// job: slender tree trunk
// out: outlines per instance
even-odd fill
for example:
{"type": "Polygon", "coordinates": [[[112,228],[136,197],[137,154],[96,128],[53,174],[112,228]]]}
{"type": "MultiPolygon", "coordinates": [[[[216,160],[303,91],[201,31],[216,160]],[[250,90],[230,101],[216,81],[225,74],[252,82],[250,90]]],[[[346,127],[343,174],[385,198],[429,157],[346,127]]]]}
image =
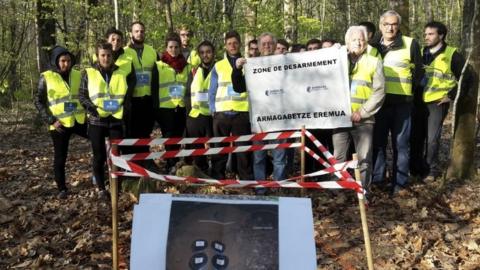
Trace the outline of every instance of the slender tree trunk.
{"type": "Polygon", "coordinates": [[[320,38],[323,38],[324,32],[325,17],[326,7],[326,0],[323,0],[322,4],[322,8],[321,23],[320,38]]]}
{"type": "Polygon", "coordinates": [[[37,0],[36,4],[37,4],[36,24],[37,30],[36,32],[37,36],[37,65],[39,72],[45,71],[49,66],[49,59],[48,50],[56,44],[55,31],[56,31],[55,24],[55,19],[51,18],[53,11],[51,7],[43,5],[43,1],[37,0]]]}
{"type": "MultiPolygon", "coordinates": [[[[454,130],[450,163],[447,173],[447,178],[464,179],[472,179],[475,174],[475,162],[474,162],[476,143],[476,139],[475,128],[477,120],[477,102],[479,87],[480,59],[480,45],[478,41],[480,38],[480,13],[479,15],[480,8],[477,0],[465,0],[463,14],[464,19],[463,30],[464,53],[467,57],[469,67],[465,69],[471,72],[473,78],[468,86],[461,90],[467,92],[459,96],[458,103],[454,108],[455,115],[454,119],[455,126],[454,130]]],[[[464,76],[462,75],[461,82],[464,76]]]]}
{"type": "Polygon", "coordinates": [[[118,2],[117,0],[113,0],[114,4],[114,12],[115,24],[115,28],[118,29],[119,29],[119,16],[118,12],[119,14],[118,7],[118,2]]]}
{"type": "Polygon", "coordinates": [[[283,1],[284,13],[284,31],[286,40],[291,43],[297,41],[297,23],[296,12],[297,0],[285,0],[283,1]]]}
{"type": "Polygon", "coordinates": [[[434,18],[432,9],[431,2],[430,0],[424,0],[424,2],[425,18],[426,22],[429,22],[433,20],[434,18]]]}
{"type": "Polygon", "coordinates": [[[398,12],[402,18],[400,29],[405,35],[410,35],[409,22],[409,17],[410,19],[409,12],[409,1],[407,0],[390,0],[389,3],[390,4],[390,8],[398,12]]]}
{"type": "Polygon", "coordinates": [[[248,42],[251,40],[255,39],[256,20],[257,18],[257,10],[258,2],[254,0],[251,0],[246,2],[245,16],[247,23],[247,29],[245,32],[244,38],[245,50],[245,55],[249,54],[248,53],[248,42]]]}
{"type": "Polygon", "coordinates": [[[167,26],[170,32],[173,32],[174,30],[174,24],[172,16],[171,5],[171,0],[166,0],[165,3],[165,13],[167,26]]]}

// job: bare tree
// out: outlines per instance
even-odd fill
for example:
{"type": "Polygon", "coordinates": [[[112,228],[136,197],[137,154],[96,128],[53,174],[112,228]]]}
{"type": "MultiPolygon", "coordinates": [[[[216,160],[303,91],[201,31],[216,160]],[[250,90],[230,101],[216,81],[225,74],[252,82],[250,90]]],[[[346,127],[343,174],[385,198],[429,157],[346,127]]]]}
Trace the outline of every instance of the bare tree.
{"type": "Polygon", "coordinates": [[[52,15],[53,9],[48,5],[44,5],[44,0],[36,0],[37,8],[36,20],[37,32],[37,65],[39,72],[42,72],[48,68],[48,49],[56,44],[55,31],[56,33],[56,22],[52,15]]]}
{"type": "Polygon", "coordinates": [[[477,118],[477,102],[479,87],[480,57],[480,45],[478,41],[480,38],[480,17],[479,15],[480,5],[477,0],[465,0],[463,12],[464,21],[463,28],[463,46],[464,55],[467,55],[467,62],[459,82],[459,93],[454,105],[454,130],[452,146],[451,159],[447,173],[447,178],[466,179],[472,179],[475,174],[475,168],[474,157],[476,145],[475,139],[476,139],[475,129],[477,118]],[[465,76],[467,70],[471,78],[469,84],[463,87],[462,82],[465,76]],[[461,95],[460,91],[467,91],[461,95]]]}
{"type": "Polygon", "coordinates": [[[296,14],[297,0],[285,0],[283,1],[284,13],[284,31],[286,40],[291,43],[296,43],[297,39],[297,19],[296,14]]]}
{"type": "Polygon", "coordinates": [[[410,35],[409,22],[409,17],[410,19],[409,12],[409,1],[407,0],[390,0],[389,2],[391,10],[392,9],[393,9],[399,13],[402,18],[400,29],[404,34],[409,35],[410,35]]]}
{"type": "Polygon", "coordinates": [[[259,2],[258,0],[248,0],[246,4],[245,15],[245,16],[247,23],[247,28],[245,32],[244,38],[245,48],[245,55],[249,54],[248,53],[248,43],[249,41],[254,39],[255,37],[255,32],[257,16],[257,9],[259,2]]]}

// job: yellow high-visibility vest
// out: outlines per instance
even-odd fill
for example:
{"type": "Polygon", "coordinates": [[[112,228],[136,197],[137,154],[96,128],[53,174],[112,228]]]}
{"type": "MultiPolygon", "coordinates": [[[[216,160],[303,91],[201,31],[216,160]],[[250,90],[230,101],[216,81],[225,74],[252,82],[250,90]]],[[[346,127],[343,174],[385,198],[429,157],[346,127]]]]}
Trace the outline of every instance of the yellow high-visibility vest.
{"type": "Polygon", "coordinates": [[[367,54],[372,56],[377,57],[381,59],[381,55],[378,51],[377,48],[374,47],[370,45],[367,45],[367,54]]]}
{"type": "Polygon", "coordinates": [[[199,116],[200,114],[205,116],[209,116],[210,114],[208,99],[208,93],[210,84],[211,74],[210,72],[205,79],[202,68],[198,68],[194,77],[192,81],[191,88],[191,102],[192,108],[188,116],[195,118],[199,116]]]}
{"type": "Polygon", "coordinates": [[[136,50],[127,46],[124,49],[127,58],[132,61],[135,69],[136,77],[136,84],[132,97],[140,97],[147,96],[151,95],[151,88],[152,70],[154,66],[157,59],[157,54],[155,50],[150,46],[145,44],[143,50],[141,59],[140,57],[139,59],[136,50]]]}
{"type": "Polygon", "coordinates": [[[442,99],[443,97],[447,95],[449,91],[457,85],[456,79],[451,69],[452,56],[456,50],[454,47],[447,46],[444,51],[437,56],[425,69],[425,74],[427,81],[426,85],[424,89],[423,98],[425,102],[430,102],[442,99]]]}
{"type": "Polygon", "coordinates": [[[182,71],[182,72],[177,74],[175,70],[171,66],[167,64],[162,61],[157,61],[157,67],[159,75],[159,108],[168,108],[185,107],[185,101],[184,103],[185,94],[185,90],[186,84],[190,70],[191,70],[190,65],[186,65],[182,71]]]}
{"type": "Polygon", "coordinates": [[[128,87],[124,71],[120,69],[115,70],[112,74],[107,83],[98,70],[94,68],[85,68],[88,80],[88,88],[89,96],[93,104],[97,106],[97,111],[100,117],[104,118],[111,115],[117,119],[122,119],[123,115],[123,103],[128,87]],[[104,106],[110,101],[115,101],[118,105],[118,109],[114,111],[109,110],[104,106]]]}
{"type": "Polygon", "coordinates": [[[350,95],[352,112],[359,110],[364,103],[369,99],[373,92],[373,87],[372,85],[374,76],[378,65],[380,61],[378,57],[370,55],[366,51],[361,57],[355,66],[350,75],[350,95]]]}
{"type": "Polygon", "coordinates": [[[118,67],[124,71],[125,75],[129,75],[132,70],[132,62],[128,55],[126,53],[122,53],[117,59],[115,63],[118,67]]]}
{"type": "Polygon", "coordinates": [[[187,64],[188,63],[194,68],[198,67],[201,63],[201,61],[200,57],[195,49],[192,49],[190,52],[189,56],[187,60],[187,64]]]}
{"type": "MultiPolygon", "coordinates": [[[[46,71],[42,73],[45,79],[47,88],[47,96],[49,109],[53,116],[55,116],[61,123],[65,127],[73,127],[76,121],[81,124],[85,123],[85,110],[81,105],[78,98],[79,90],[81,79],[81,72],[72,68],[69,75],[69,84],[65,82],[59,73],[52,71],[46,71]]],[[[50,125],[48,130],[55,130],[54,126],[50,125]]]]}
{"type": "Polygon", "coordinates": [[[402,36],[403,44],[402,48],[394,50],[390,50],[384,57],[383,62],[385,78],[385,89],[387,94],[394,94],[401,95],[412,96],[412,69],[414,65],[411,61],[410,52],[413,39],[406,36],[402,36]]]}
{"type": "Polygon", "coordinates": [[[231,111],[244,112],[248,112],[249,110],[248,94],[246,91],[242,93],[238,93],[234,91],[231,79],[231,77],[233,70],[227,58],[224,58],[215,64],[215,69],[218,75],[218,86],[216,95],[215,100],[215,108],[217,112],[231,111]]]}

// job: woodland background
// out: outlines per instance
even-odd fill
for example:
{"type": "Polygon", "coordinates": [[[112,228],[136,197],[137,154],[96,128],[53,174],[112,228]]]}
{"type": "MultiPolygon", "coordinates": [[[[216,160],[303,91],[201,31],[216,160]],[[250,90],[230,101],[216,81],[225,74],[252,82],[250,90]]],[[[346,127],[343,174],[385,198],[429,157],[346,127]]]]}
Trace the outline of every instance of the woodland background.
{"type": "MultiPolygon", "coordinates": [[[[265,30],[293,42],[305,43],[310,38],[333,38],[341,42],[348,25],[367,20],[377,24],[380,13],[392,7],[403,16],[402,32],[422,42],[423,25],[433,19],[444,22],[450,30],[446,42],[458,48],[467,59],[475,78],[464,97],[455,101],[444,127],[439,158],[446,172],[445,177],[432,183],[413,180],[407,194],[393,198],[383,189],[373,190],[367,214],[376,269],[478,269],[480,265],[480,156],[478,152],[477,119],[478,73],[480,69],[480,0],[431,0],[405,1],[355,0],[216,0],[140,1],[62,0],[0,0],[0,269],[111,269],[111,212],[109,202],[98,201],[91,179],[91,150],[88,141],[77,137],[72,138],[67,165],[67,180],[72,192],[67,201],[58,200],[52,173],[53,148],[45,126],[39,121],[32,103],[39,74],[47,67],[49,48],[56,44],[65,45],[76,55],[80,66],[89,65],[93,45],[109,27],[117,25],[126,34],[132,20],[142,20],[146,25],[146,42],[161,52],[165,33],[183,24],[188,25],[194,34],[192,44],[209,38],[221,49],[223,32],[236,28],[247,41],[265,30]]],[[[318,269],[367,269],[357,201],[354,192],[340,190],[314,191],[302,193],[312,199],[318,269]]],[[[120,259],[122,268],[128,268],[131,224],[135,199],[127,193],[120,193],[120,259]]],[[[182,186],[156,185],[163,192],[193,192],[211,194],[254,194],[249,190],[228,190],[212,187],[193,190],[182,186]]],[[[271,194],[278,196],[300,196],[298,192],[281,190],[271,194]]],[[[224,53],[219,49],[218,58],[224,53]]]]}
{"type": "MultiPolygon", "coordinates": [[[[196,44],[205,39],[212,41],[222,49],[223,33],[233,28],[242,33],[246,42],[266,30],[295,43],[303,43],[312,38],[332,38],[342,42],[347,26],[363,21],[371,21],[377,25],[380,14],[387,9],[394,8],[403,16],[402,32],[423,41],[423,24],[434,19],[444,22],[450,30],[446,40],[453,46],[462,47],[463,12],[473,12],[473,10],[464,10],[464,0],[420,0],[416,1],[348,0],[321,0],[317,1],[303,0],[168,0],[159,1],[151,0],[132,1],[120,0],[61,0],[0,0],[0,106],[11,106],[13,100],[30,99],[35,89],[39,72],[47,68],[48,59],[47,50],[57,43],[66,46],[77,55],[77,64],[88,64],[93,46],[109,27],[117,25],[120,30],[127,34],[132,20],[142,20],[146,26],[146,43],[151,44],[159,51],[163,50],[164,38],[167,32],[181,25],[187,25],[194,34],[192,44],[196,44]]],[[[217,56],[223,55],[220,49],[217,56]]]]}

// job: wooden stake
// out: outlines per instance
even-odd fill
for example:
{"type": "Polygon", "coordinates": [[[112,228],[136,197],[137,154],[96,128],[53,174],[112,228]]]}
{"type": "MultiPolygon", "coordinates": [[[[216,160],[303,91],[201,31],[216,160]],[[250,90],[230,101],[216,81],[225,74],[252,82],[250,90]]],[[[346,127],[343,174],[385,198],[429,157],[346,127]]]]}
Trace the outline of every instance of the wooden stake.
{"type": "MultiPolygon", "coordinates": [[[[365,201],[364,194],[358,194],[360,213],[362,226],[365,245],[365,249],[367,258],[368,269],[372,270],[374,269],[373,264],[373,259],[370,240],[367,218],[366,214],[365,201]]],[[[360,184],[361,184],[361,175],[360,170],[358,164],[355,170],[355,174],[356,182],[360,184]]],[[[352,155],[354,161],[358,161],[358,157],[356,153],[352,155]]]]}
{"type": "MultiPolygon", "coordinates": [[[[118,230],[118,177],[112,173],[117,171],[117,167],[112,164],[111,167],[111,172],[109,173],[110,183],[111,204],[112,210],[112,268],[113,270],[117,270],[119,265],[118,250],[118,235],[119,237],[118,230]]],[[[113,153],[118,153],[118,145],[112,145],[112,149],[113,153]]]]}
{"type": "Polygon", "coordinates": [[[305,168],[305,125],[302,125],[301,132],[301,144],[300,153],[301,177],[299,181],[300,182],[304,182],[305,168]]]}

